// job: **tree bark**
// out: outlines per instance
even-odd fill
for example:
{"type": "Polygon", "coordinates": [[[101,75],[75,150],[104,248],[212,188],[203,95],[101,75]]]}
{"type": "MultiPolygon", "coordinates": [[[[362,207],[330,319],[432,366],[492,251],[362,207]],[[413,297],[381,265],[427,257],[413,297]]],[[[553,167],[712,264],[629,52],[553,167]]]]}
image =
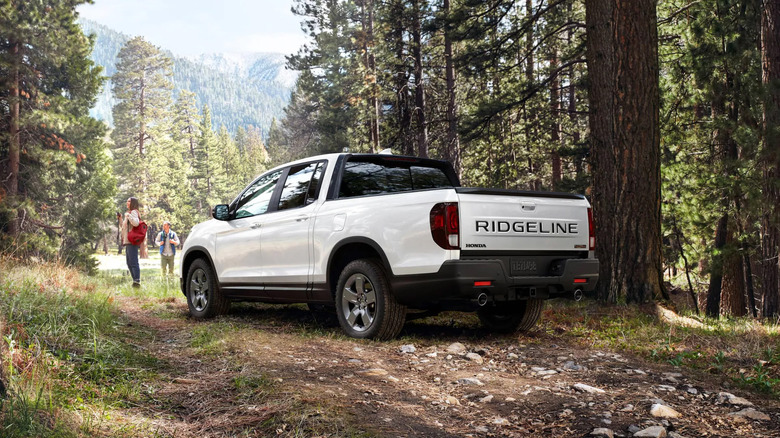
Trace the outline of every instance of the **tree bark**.
{"type": "Polygon", "coordinates": [[[417,133],[416,137],[417,149],[419,156],[428,158],[428,145],[427,130],[425,110],[425,99],[423,73],[424,73],[422,55],[422,38],[421,21],[422,9],[421,0],[414,0],[414,4],[412,33],[413,41],[414,74],[415,78],[415,111],[417,126],[417,133]]]}
{"type": "Polygon", "coordinates": [[[374,7],[373,0],[364,0],[361,2],[362,12],[362,23],[364,35],[363,47],[364,51],[364,59],[365,67],[369,76],[368,81],[370,114],[369,127],[369,143],[371,146],[370,152],[373,153],[379,152],[380,148],[379,127],[379,106],[377,92],[376,67],[374,51],[375,46],[374,39],[374,7]]]}
{"type": "MultiPolygon", "coordinates": [[[[21,101],[20,89],[21,85],[20,72],[21,55],[20,52],[21,44],[13,41],[10,43],[13,56],[12,75],[9,100],[10,107],[9,134],[9,145],[7,167],[7,176],[4,177],[5,181],[6,195],[11,203],[11,205],[17,205],[16,198],[19,193],[18,183],[19,181],[20,159],[21,143],[20,133],[21,101]]],[[[20,233],[20,221],[19,217],[14,217],[8,225],[8,234],[14,238],[20,233]]]]}
{"type": "MultiPolygon", "coordinates": [[[[560,152],[560,124],[558,120],[560,112],[560,82],[558,74],[556,74],[550,82],[550,96],[551,124],[550,141],[552,149],[551,153],[552,173],[552,189],[557,191],[560,184],[562,176],[562,166],[560,152]]],[[[550,70],[555,71],[558,67],[558,56],[557,49],[553,47],[550,59],[550,70]]]]}
{"type": "MultiPolygon", "coordinates": [[[[454,166],[455,170],[459,177],[461,176],[461,159],[459,138],[457,130],[457,113],[458,109],[456,97],[455,76],[455,71],[453,59],[452,39],[451,24],[447,21],[444,32],[444,44],[445,70],[447,94],[447,139],[447,159],[454,166]]],[[[450,0],[443,0],[443,9],[448,19],[450,12],[450,0]]]]}
{"type": "Polygon", "coordinates": [[[761,20],[762,72],[763,83],[766,88],[764,104],[763,137],[763,200],[764,210],[762,216],[762,272],[763,294],[762,317],[767,318],[777,318],[780,314],[780,258],[780,187],[780,2],[767,0],[763,4],[761,20]]]}
{"type": "Polygon", "coordinates": [[[596,252],[600,261],[599,298],[614,303],[624,296],[627,302],[641,303],[668,296],[663,286],[661,259],[661,204],[659,102],[656,1],[651,0],[586,0],[587,60],[589,79],[590,111],[589,120],[593,157],[593,199],[596,233],[596,252]]]}

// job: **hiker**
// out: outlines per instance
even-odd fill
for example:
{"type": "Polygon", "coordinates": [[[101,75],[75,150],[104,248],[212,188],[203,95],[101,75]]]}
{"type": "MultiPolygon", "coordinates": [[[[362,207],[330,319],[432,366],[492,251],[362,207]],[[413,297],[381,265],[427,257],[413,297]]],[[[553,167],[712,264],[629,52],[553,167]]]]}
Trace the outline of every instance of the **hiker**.
{"type": "Polygon", "coordinates": [[[140,287],[140,276],[139,249],[140,245],[131,244],[128,238],[128,232],[134,227],[138,226],[141,221],[138,209],[139,203],[138,199],[134,197],[130,197],[127,201],[127,210],[124,214],[121,230],[122,234],[122,241],[125,251],[127,266],[133,281],[132,287],[140,287]]]}
{"type": "Polygon", "coordinates": [[[166,276],[166,265],[168,268],[168,275],[174,275],[174,262],[176,247],[180,242],[176,233],[170,230],[170,222],[166,221],[163,224],[163,230],[159,232],[154,243],[160,247],[162,275],[166,276]]]}

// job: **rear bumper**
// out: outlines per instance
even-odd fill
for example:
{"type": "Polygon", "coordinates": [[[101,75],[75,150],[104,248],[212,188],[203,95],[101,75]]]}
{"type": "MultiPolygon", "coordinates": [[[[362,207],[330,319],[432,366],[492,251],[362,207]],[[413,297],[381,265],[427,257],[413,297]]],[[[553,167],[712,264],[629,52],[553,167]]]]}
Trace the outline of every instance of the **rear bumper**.
{"type": "Polygon", "coordinates": [[[594,290],[598,279],[599,263],[597,259],[564,259],[559,261],[555,275],[535,276],[509,276],[502,260],[453,260],[445,262],[437,273],[406,276],[396,276],[391,279],[394,295],[400,303],[413,307],[425,308],[440,305],[447,307],[472,307],[477,304],[478,297],[483,294],[488,303],[496,303],[534,298],[545,299],[572,295],[576,289],[587,293],[594,290]],[[477,281],[480,285],[474,286],[477,281]]]}

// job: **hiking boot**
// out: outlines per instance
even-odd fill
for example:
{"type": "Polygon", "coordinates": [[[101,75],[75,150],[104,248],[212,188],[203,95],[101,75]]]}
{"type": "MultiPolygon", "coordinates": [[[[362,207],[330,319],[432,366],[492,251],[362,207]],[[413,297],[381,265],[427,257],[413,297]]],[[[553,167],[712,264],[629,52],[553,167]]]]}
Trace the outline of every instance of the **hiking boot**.
{"type": "Polygon", "coordinates": [[[133,282],[132,285],[133,288],[140,288],[140,282],[133,282]]]}

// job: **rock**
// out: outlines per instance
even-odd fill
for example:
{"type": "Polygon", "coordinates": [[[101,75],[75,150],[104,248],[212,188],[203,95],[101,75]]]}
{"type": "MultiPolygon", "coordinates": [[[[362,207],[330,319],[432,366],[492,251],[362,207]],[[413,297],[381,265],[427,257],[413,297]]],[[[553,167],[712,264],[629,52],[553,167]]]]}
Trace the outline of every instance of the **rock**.
{"type": "Polygon", "coordinates": [[[726,416],[730,417],[734,417],[745,418],[754,420],[767,421],[771,420],[770,416],[762,412],[756,410],[752,408],[746,408],[737,412],[731,413],[726,416]]]}
{"type": "Polygon", "coordinates": [[[557,371],[553,370],[541,370],[543,371],[538,371],[536,374],[540,376],[548,376],[552,375],[557,374],[557,371]]]}
{"type": "Polygon", "coordinates": [[[518,359],[519,356],[517,354],[513,353],[509,353],[507,357],[510,359],[518,359]]]}
{"type": "Polygon", "coordinates": [[[427,357],[435,358],[439,355],[438,354],[437,352],[434,352],[426,354],[427,357]]]}
{"type": "Polygon", "coordinates": [[[466,358],[478,364],[482,364],[483,362],[483,357],[476,353],[468,353],[467,355],[466,353],[466,358]]]}
{"type": "Polygon", "coordinates": [[[675,391],[676,391],[676,387],[668,385],[658,385],[657,387],[659,390],[672,392],[675,391]]]}
{"type": "Polygon", "coordinates": [[[583,366],[578,365],[573,361],[568,361],[564,363],[563,368],[564,370],[568,371],[572,371],[576,372],[577,371],[581,371],[585,369],[583,366]]]}
{"type": "Polygon", "coordinates": [[[693,395],[697,395],[698,394],[698,390],[697,389],[693,387],[688,387],[686,391],[691,394],[693,395]]]}
{"type": "Polygon", "coordinates": [[[651,415],[661,418],[679,418],[681,414],[675,410],[670,407],[660,404],[653,404],[650,411],[651,415]]]}
{"type": "Polygon", "coordinates": [[[494,396],[492,395],[488,395],[478,400],[482,403],[489,403],[493,400],[494,396]]]}
{"type": "Polygon", "coordinates": [[[638,426],[631,424],[633,425],[629,425],[627,429],[629,433],[633,434],[640,431],[641,430],[638,426]]]}
{"type": "Polygon", "coordinates": [[[405,344],[407,345],[402,345],[400,348],[400,352],[403,353],[412,353],[416,352],[416,349],[414,345],[410,344],[405,344]]]}
{"type": "Polygon", "coordinates": [[[753,403],[745,399],[726,392],[720,392],[717,397],[717,403],[722,404],[726,403],[728,404],[740,406],[753,406],[753,403]]]}
{"type": "Polygon", "coordinates": [[[490,431],[489,430],[486,426],[477,426],[475,429],[478,433],[482,433],[486,434],[490,431]]]}
{"type": "Polygon", "coordinates": [[[484,384],[479,379],[473,378],[462,378],[457,380],[458,385],[459,384],[466,385],[472,385],[483,386],[484,384]]]}
{"type": "Polygon", "coordinates": [[[676,432],[668,432],[668,437],[671,438],[686,438],[686,437],[676,432]]]}
{"type": "Polygon", "coordinates": [[[492,420],[492,423],[495,425],[504,426],[508,426],[512,424],[506,418],[498,417],[497,417],[492,420]]]}
{"type": "Polygon", "coordinates": [[[601,437],[614,438],[614,433],[611,429],[605,428],[595,428],[590,434],[590,436],[601,437]]]}
{"type": "Polygon", "coordinates": [[[452,405],[460,405],[460,403],[458,399],[452,396],[448,396],[445,400],[446,403],[452,405]]]}
{"type": "Polygon", "coordinates": [[[604,393],[606,392],[602,389],[594,387],[582,383],[578,383],[573,385],[573,388],[578,391],[592,394],[595,393],[604,393]]]}
{"type": "Polygon", "coordinates": [[[365,376],[385,376],[389,374],[386,370],[379,368],[375,368],[373,369],[369,369],[357,371],[356,374],[359,374],[365,376]]]}
{"type": "Polygon", "coordinates": [[[463,344],[456,342],[448,346],[446,351],[449,353],[458,354],[464,353],[466,352],[466,348],[463,344]]]}
{"type": "Polygon", "coordinates": [[[628,404],[626,405],[619,410],[622,412],[633,412],[634,410],[634,405],[632,404],[628,404]]]}
{"type": "Polygon", "coordinates": [[[661,426],[654,426],[647,428],[634,433],[633,437],[650,438],[663,438],[667,437],[667,433],[665,428],[661,426]]]}
{"type": "Polygon", "coordinates": [[[512,397],[507,397],[505,400],[505,402],[512,402],[516,401],[516,399],[512,397]]]}

